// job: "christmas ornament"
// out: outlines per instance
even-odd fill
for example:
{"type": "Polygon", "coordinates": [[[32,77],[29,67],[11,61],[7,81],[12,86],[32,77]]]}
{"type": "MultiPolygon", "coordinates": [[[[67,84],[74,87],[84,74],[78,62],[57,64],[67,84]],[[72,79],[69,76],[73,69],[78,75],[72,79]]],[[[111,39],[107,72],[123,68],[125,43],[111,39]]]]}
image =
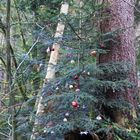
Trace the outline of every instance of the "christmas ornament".
{"type": "Polygon", "coordinates": [[[72,89],[73,87],[73,85],[69,85],[69,88],[72,89]]]}
{"type": "Polygon", "coordinates": [[[45,129],[44,132],[45,134],[47,131],[47,129],[45,129]]]}
{"type": "Polygon", "coordinates": [[[95,118],[98,120],[102,120],[101,116],[99,115],[95,118]]]}
{"type": "Polygon", "coordinates": [[[86,131],[82,132],[79,133],[82,135],[84,134],[87,135],[89,133],[86,131]]]}
{"type": "Polygon", "coordinates": [[[68,116],[70,115],[68,111],[66,114],[65,112],[65,116],[68,117],[70,117],[68,116]]]}
{"type": "Polygon", "coordinates": [[[73,107],[76,108],[79,106],[77,101],[73,101],[72,104],[73,107]]]}
{"type": "Polygon", "coordinates": [[[54,131],[51,131],[51,134],[54,134],[54,131]]]}
{"type": "Polygon", "coordinates": [[[56,90],[59,90],[59,87],[56,87],[56,90]]]}
{"type": "Polygon", "coordinates": [[[87,75],[90,75],[90,72],[87,72],[87,75]]]}
{"type": "Polygon", "coordinates": [[[84,74],[87,72],[84,70],[83,73],[84,74]]]}
{"type": "Polygon", "coordinates": [[[46,127],[52,127],[53,126],[53,122],[51,121],[47,123],[46,127]]]}
{"type": "Polygon", "coordinates": [[[94,50],[90,53],[90,54],[95,57],[96,57],[97,52],[94,50]]]}
{"type": "Polygon", "coordinates": [[[70,63],[73,64],[76,62],[73,60],[71,60],[70,63]]]}
{"type": "Polygon", "coordinates": [[[64,118],[63,121],[66,122],[68,121],[67,118],[64,118]]]}
{"type": "Polygon", "coordinates": [[[74,80],[79,80],[79,76],[76,75],[74,78],[74,80]]]}
{"type": "Polygon", "coordinates": [[[50,47],[48,47],[46,51],[49,55],[50,52],[50,47]]]}
{"type": "Polygon", "coordinates": [[[113,89],[113,93],[115,93],[115,89],[113,89]]]}
{"type": "Polygon", "coordinates": [[[74,91],[79,92],[80,92],[80,89],[78,88],[74,91]]]}
{"type": "Polygon", "coordinates": [[[81,107],[84,109],[87,107],[84,105],[81,107]]]}

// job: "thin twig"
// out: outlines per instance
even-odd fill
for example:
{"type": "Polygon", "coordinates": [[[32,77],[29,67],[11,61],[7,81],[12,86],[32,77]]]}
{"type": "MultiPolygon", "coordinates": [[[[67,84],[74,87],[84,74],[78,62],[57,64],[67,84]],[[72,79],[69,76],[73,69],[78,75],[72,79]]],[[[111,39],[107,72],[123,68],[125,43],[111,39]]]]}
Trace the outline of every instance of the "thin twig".
{"type": "Polygon", "coordinates": [[[13,78],[14,76],[14,79],[11,85],[11,88],[14,84],[15,82],[16,75],[22,64],[23,64],[27,57],[30,53],[34,47],[35,47],[39,40],[39,36],[37,39],[29,50],[26,54],[24,58],[18,66],[16,70],[16,73],[15,71],[13,78]]]}
{"type": "Polygon", "coordinates": [[[10,122],[11,114],[8,118],[8,124],[11,128],[12,126],[10,122]]]}

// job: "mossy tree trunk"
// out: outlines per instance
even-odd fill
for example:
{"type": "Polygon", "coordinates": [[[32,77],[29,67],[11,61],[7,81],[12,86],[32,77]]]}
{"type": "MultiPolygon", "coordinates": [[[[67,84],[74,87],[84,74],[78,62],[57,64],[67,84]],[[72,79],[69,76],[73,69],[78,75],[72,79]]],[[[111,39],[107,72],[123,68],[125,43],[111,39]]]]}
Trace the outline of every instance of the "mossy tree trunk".
{"type": "Polygon", "coordinates": [[[12,91],[12,86],[11,88],[12,80],[12,73],[11,66],[12,68],[11,57],[11,51],[10,36],[10,25],[11,9],[11,0],[7,0],[7,7],[6,11],[7,9],[6,22],[6,37],[5,35],[6,39],[6,58],[7,56],[6,63],[7,61],[6,66],[6,79],[8,84],[7,89],[7,94],[9,94],[9,111],[11,118],[11,130],[10,139],[12,140],[16,140],[17,138],[15,130],[16,128],[15,112],[15,111],[14,107],[12,107],[15,103],[15,95],[12,91]]]}

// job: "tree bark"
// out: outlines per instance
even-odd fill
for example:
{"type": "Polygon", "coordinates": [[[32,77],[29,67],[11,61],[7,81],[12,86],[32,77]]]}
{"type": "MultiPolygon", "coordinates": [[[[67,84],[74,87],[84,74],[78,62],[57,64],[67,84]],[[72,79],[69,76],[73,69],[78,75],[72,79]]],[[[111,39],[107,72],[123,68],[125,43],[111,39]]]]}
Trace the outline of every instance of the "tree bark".
{"type": "Polygon", "coordinates": [[[11,0],[7,0],[7,9],[6,24],[6,54],[7,58],[6,71],[6,79],[8,83],[7,90],[8,95],[9,93],[9,112],[11,115],[11,125],[12,123],[11,132],[11,137],[10,135],[11,139],[10,137],[11,140],[16,140],[15,125],[16,125],[15,118],[15,112],[14,108],[10,107],[13,105],[14,105],[15,101],[15,98],[14,93],[13,95],[11,88],[12,90],[11,83],[12,85],[12,80],[11,65],[11,51],[10,36],[10,24],[11,8],[11,0]]]}
{"type": "MultiPolygon", "coordinates": [[[[120,31],[113,39],[115,41],[109,41],[107,45],[109,49],[108,53],[106,54],[100,54],[98,60],[99,64],[111,62],[115,62],[122,61],[129,62],[132,64],[132,68],[129,75],[127,76],[128,80],[132,82],[137,85],[136,66],[136,55],[134,43],[135,38],[134,25],[134,9],[133,4],[134,6],[134,0],[104,0],[104,3],[109,6],[104,10],[109,16],[109,18],[104,19],[101,23],[100,27],[102,33],[112,32],[117,30],[121,30],[120,31]]],[[[136,98],[135,100],[136,92],[136,88],[134,89],[126,89],[126,93],[122,94],[123,97],[118,97],[126,100],[133,105],[132,114],[130,114],[134,117],[136,116],[135,112],[136,98]]],[[[114,121],[118,123],[123,125],[124,123],[124,118],[125,118],[123,114],[120,110],[116,110],[111,113],[114,119],[114,121]]],[[[109,95],[107,98],[111,99],[115,99],[117,97],[117,93],[109,93],[109,95]]]]}
{"type": "Polygon", "coordinates": [[[6,24],[6,28],[7,26],[6,31],[6,49],[7,47],[6,51],[7,61],[7,66],[6,64],[7,68],[7,71],[6,78],[9,84],[9,88],[12,81],[10,80],[12,80],[11,77],[11,57],[10,42],[10,9],[11,1],[9,0],[7,0],[7,11],[6,24]]]}
{"type": "MultiPolygon", "coordinates": [[[[54,38],[57,39],[58,39],[53,45],[51,49],[52,50],[51,53],[49,61],[47,70],[43,86],[42,91],[43,93],[45,88],[47,83],[48,83],[55,78],[55,68],[57,64],[59,57],[59,51],[61,39],[63,35],[64,31],[65,25],[64,23],[60,21],[57,26],[56,31],[54,38]]],[[[37,128],[40,124],[39,118],[38,117],[42,116],[44,113],[45,108],[44,104],[42,104],[44,99],[42,95],[41,95],[38,100],[36,106],[37,104],[37,108],[36,117],[31,138],[30,140],[34,140],[38,138],[41,134],[37,131],[36,126],[37,128]]],[[[62,4],[61,8],[60,13],[67,14],[68,12],[68,6],[69,8],[68,2],[67,4],[66,2],[62,4]]]]}
{"type": "MultiPolygon", "coordinates": [[[[12,58],[12,60],[16,69],[18,68],[18,66],[14,51],[11,44],[10,40],[8,38],[9,34],[8,36],[7,31],[10,30],[6,27],[9,25],[5,25],[2,21],[0,17],[0,27],[2,30],[6,41],[6,45],[7,43],[9,47],[7,48],[10,50],[6,50],[11,52],[7,54],[12,58]],[[10,42],[7,42],[8,41],[10,42]]],[[[22,85],[21,81],[17,81],[18,86],[22,96],[24,97],[22,98],[26,101],[28,98],[25,92],[25,89],[20,85],[22,85]]],[[[2,58],[1,56],[0,59],[3,63],[5,67],[7,66],[5,62],[2,58]]],[[[9,71],[8,69],[7,71],[9,71]]]]}

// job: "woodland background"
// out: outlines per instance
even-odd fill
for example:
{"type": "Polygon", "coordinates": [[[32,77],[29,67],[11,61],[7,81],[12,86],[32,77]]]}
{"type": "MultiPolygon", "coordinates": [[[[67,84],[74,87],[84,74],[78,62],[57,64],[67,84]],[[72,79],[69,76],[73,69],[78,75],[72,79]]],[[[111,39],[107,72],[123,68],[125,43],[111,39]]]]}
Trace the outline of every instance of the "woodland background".
{"type": "MultiPolygon", "coordinates": [[[[1,0],[0,3],[0,140],[53,140],[57,139],[74,140],[81,140],[80,132],[87,132],[92,135],[92,139],[99,140],[140,140],[140,122],[139,115],[140,107],[139,102],[140,72],[140,55],[139,51],[140,39],[140,4],[139,0],[117,0],[113,1],[109,0],[70,0],[66,1],[58,0],[1,0]],[[127,45],[125,47],[123,39],[127,45]],[[117,17],[120,21],[116,21],[117,17]],[[127,39],[125,41],[125,34],[127,39]]],[[[86,134],[83,134],[87,140],[86,134]]]]}

